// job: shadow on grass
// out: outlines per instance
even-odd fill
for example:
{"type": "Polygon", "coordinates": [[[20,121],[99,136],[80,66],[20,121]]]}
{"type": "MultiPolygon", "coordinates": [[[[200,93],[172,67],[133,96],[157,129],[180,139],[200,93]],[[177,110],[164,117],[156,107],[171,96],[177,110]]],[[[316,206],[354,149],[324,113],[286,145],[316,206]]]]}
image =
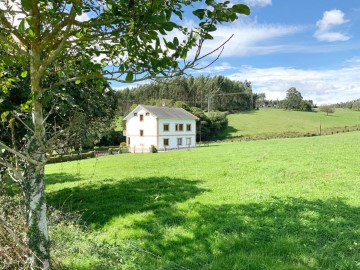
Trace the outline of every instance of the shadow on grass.
{"type": "Polygon", "coordinates": [[[238,132],[236,131],[240,131],[239,130],[231,126],[228,126],[224,132],[222,132],[219,136],[220,139],[225,139],[231,137],[232,134],[238,132]]]}
{"type": "MultiPolygon", "coordinates": [[[[298,198],[279,199],[275,198],[269,202],[240,205],[229,204],[223,205],[206,205],[198,203],[185,210],[180,210],[172,208],[161,208],[156,210],[153,219],[135,222],[133,228],[148,231],[144,236],[145,248],[158,255],[162,258],[162,267],[171,269],[174,263],[190,269],[360,269],[360,209],[346,204],[340,200],[312,201],[298,198]],[[164,227],[172,232],[172,238],[164,227]]],[[[147,264],[146,258],[143,263],[147,264]]]]}
{"type": "MultiPolygon", "coordinates": [[[[125,180],[116,182],[112,179],[104,180],[101,185],[91,185],[49,193],[48,197],[51,204],[79,211],[84,211],[84,219],[100,230],[105,223],[114,217],[121,218],[130,214],[153,213],[131,219],[127,216],[126,227],[140,242],[140,248],[146,252],[139,251],[136,255],[136,261],[140,269],[360,269],[360,208],[350,206],[340,199],[318,200],[308,200],[301,198],[274,198],[265,202],[245,204],[222,204],[216,205],[199,203],[177,204],[188,200],[206,191],[198,186],[199,182],[184,179],[151,177],[125,180]]],[[[119,242],[115,235],[107,241],[119,242]]],[[[62,175],[67,178],[72,176],[62,175]]]]}
{"type": "MultiPolygon", "coordinates": [[[[65,188],[56,192],[50,192],[47,196],[50,205],[63,210],[68,211],[74,210],[82,212],[85,221],[92,224],[96,228],[100,228],[112,218],[128,214],[150,211],[154,211],[158,209],[168,209],[172,204],[185,201],[198,195],[207,190],[197,187],[198,181],[191,181],[183,179],[164,177],[151,177],[149,178],[134,178],[126,180],[118,181],[114,179],[104,179],[100,183],[89,184],[72,188],[65,188]]],[[[72,182],[81,180],[74,176],[69,174],[54,174],[47,177],[47,182],[52,183],[72,182]]]]}

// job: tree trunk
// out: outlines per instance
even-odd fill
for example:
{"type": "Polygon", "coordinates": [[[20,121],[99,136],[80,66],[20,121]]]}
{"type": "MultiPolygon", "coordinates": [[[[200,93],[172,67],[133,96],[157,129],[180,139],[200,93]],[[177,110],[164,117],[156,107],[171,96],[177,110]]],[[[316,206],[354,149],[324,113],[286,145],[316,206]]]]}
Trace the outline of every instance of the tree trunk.
{"type": "Polygon", "coordinates": [[[26,200],[28,211],[27,221],[28,225],[28,229],[29,247],[31,251],[30,258],[33,268],[40,269],[49,269],[50,263],[48,230],[46,212],[46,198],[44,190],[44,165],[36,166],[30,165],[27,172],[27,200],[26,200]]]}
{"type": "Polygon", "coordinates": [[[45,125],[44,123],[42,97],[43,93],[40,82],[41,80],[39,72],[41,60],[40,55],[36,48],[32,48],[31,53],[30,67],[31,89],[33,94],[32,117],[34,133],[28,149],[31,157],[39,163],[36,165],[30,164],[26,172],[26,181],[25,185],[26,205],[28,212],[27,220],[28,224],[28,229],[29,247],[31,251],[30,257],[33,268],[46,270],[50,268],[50,254],[48,230],[46,211],[46,202],[44,176],[45,160],[45,150],[43,146],[45,143],[45,125]]]}

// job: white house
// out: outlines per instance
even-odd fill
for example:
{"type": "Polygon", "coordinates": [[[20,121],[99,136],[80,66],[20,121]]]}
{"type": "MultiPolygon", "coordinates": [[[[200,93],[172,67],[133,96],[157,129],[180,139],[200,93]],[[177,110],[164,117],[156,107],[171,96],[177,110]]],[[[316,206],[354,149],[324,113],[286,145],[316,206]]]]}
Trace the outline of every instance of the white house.
{"type": "Polygon", "coordinates": [[[153,144],[158,150],[175,149],[195,147],[196,145],[196,121],[198,118],[185,110],[181,108],[174,108],[153,106],[139,105],[123,119],[126,120],[126,129],[124,133],[128,147],[131,152],[149,152],[153,144]]]}

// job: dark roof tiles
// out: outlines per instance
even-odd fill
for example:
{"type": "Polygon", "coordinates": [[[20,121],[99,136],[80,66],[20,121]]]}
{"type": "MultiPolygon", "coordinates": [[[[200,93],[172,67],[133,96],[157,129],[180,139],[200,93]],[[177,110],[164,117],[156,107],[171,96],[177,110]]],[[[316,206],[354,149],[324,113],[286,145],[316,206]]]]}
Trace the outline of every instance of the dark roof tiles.
{"type": "Polygon", "coordinates": [[[171,107],[150,106],[146,105],[139,105],[149,112],[159,118],[164,118],[169,119],[173,118],[178,119],[191,119],[198,120],[198,117],[195,116],[189,112],[181,108],[171,107]]]}

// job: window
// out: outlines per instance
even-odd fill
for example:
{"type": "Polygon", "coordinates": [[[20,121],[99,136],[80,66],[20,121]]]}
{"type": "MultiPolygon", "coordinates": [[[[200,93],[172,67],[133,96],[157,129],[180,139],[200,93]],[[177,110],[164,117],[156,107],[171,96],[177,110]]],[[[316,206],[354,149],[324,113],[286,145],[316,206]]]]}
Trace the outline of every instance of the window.
{"type": "Polygon", "coordinates": [[[144,130],[140,130],[140,136],[144,136],[144,130]]]}
{"type": "Polygon", "coordinates": [[[163,143],[164,147],[169,146],[169,139],[168,138],[164,138],[163,141],[163,143]]]}
{"type": "Polygon", "coordinates": [[[187,124],[186,126],[186,130],[189,131],[191,131],[191,124],[187,124]]]}
{"type": "Polygon", "coordinates": [[[140,121],[143,121],[144,119],[144,115],[142,114],[140,114],[140,121]]]}
{"type": "Polygon", "coordinates": [[[167,131],[165,132],[169,131],[169,124],[163,124],[163,130],[164,132],[167,131]]]}
{"type": "Polygon", "coordinates": [[[177,131],[183,131],[183,124],[176,124],[175,129],[177,131]]]}
{"type": "Polygon", "coordinates": [[[149,116],[151,114],[148,112],[146,112],[146,116],[149,116]]]}
{"type": "Polygon", "coordinates": [[[191,137],[187,137],[189,138],[186,138],[186,145],[189,145],[187,146],[191,145],[191,137]]]}
{"type": "Polygon", "coordinates": [[[130,137],[128,137],[128,145],[130,145],[130,137]]]}
{"type": "Polygon", "coordinates": [[[178,146],[182,145],[182,138],[177,138],[177,144],[178,146]]]}
{"type": "Polygon", "coordinates": [[[137,113],[134,113],[134,116],[137,116],[137,113]]]}

